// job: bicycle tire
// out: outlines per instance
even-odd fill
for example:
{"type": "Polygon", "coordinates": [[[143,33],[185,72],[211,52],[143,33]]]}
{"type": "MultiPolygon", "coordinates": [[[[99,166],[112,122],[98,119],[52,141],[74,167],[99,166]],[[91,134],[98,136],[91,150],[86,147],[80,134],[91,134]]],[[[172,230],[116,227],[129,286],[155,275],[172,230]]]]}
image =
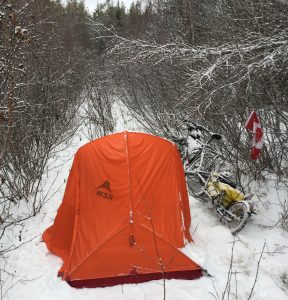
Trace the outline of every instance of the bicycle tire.
{"type": "Polygon", "coordinates": [[[196,198],[202,198],[201,195],[204,194],[204,186],[205,186],[201,181],[197,174],[195,173],[196,174],[187,175],[186,178],[188,189],[191,195],[195,197],[196,198]]]}
{"type": "Polygon", "coordinates": [[[227,223],[227,224],[232,234],[235,235],[239,233],[245,226],[249,219],[250,215],[245,204],[240,202],[238,202],[234,204],[227,210],[229,216],[231,216],[235,219],[227,223]]]}
{"type": "Polygon", "coordinates": [[[208,172],[216,171],[217,169],[217,160],[219,157],[218,155],[211,152],[206,152],[204,158],[201,165],[201,158],[199,154],[195,159],[192,160],[187,169],[187,171],[193,172],[196,170],[198,170],[208,172]]]}

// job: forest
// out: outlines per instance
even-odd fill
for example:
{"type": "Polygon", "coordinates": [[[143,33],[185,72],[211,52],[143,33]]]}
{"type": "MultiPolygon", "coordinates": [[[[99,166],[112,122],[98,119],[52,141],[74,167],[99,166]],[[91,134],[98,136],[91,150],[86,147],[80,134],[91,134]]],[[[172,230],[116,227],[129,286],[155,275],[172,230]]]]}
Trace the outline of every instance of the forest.
{"type": "MultiPolygon", "coordinates": [[[[70,139],[83,123],[88,123],[90,140],[114,132],[116,121],[113,109],[115,103],[121,104],[148,132],[168,139],[183,132],[183,121],[192,120],[226,137],[219,145],[219,149],[232,168],[239,181],[249,178],[256,181],[265,181],[266,176],[273,175],[287,190],[288,162],[288,1],[281,0],[138,0],[127,7],[122,3],[108,0],[98,5],[92,13],[87,10],[83,1],[69,0],[65,5],[59,0],[0,0],[0,234],[0,242],[9,229],[38,214],[45,203],[45,198],[39,196],[42,192],[41,178],[47,171],[47,164],[60,144],[70,139]],[[254,161],[250,159],[251,135],[245,129],[244,125],[249,114],[254,109],[260,117],[265,139],[260,159],[254,161]],[[15,207],[22,202],[26,203],[27,211],[22,215],[15,207]]],[[[281,201],[281,216],[278,222],[284,230],[288,230],[288,198],[281,201]]],[[[1,258],[5,254],[9,246],[0,251],[1,258]]]]}

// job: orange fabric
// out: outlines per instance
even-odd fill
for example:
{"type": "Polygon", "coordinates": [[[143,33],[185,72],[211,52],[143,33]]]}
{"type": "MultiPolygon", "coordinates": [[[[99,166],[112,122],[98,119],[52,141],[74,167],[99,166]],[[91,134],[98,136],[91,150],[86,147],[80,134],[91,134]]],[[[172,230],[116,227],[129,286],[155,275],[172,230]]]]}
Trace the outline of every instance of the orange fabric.
{"type": "Polygon", "coordinates": [[[76,280],[118,276],[132,272],[145,273],[160,271],[159,259],[160,255],[166,271],[188,270],[201,268],[177,249],[184,246],[185,239],[192,241],[189,230],[191,220],[184,173],[179,153],[175,145],[168,141],[152,135],[125,131],[107,136],[91,142],[80,148],[76,154],[67,184],[62,204],[59,208],[53,225],[44,232],[43,237],[49,250],[63,259],[63,265],[60,271],[63,275],[63,279],[76,280]]]}

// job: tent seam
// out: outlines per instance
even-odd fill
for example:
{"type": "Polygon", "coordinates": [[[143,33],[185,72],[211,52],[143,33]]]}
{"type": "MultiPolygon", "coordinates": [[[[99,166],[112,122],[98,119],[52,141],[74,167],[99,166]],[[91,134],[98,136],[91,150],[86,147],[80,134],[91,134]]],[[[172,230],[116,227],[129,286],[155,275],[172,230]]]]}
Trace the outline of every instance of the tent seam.
{"type": "Polygon", "coordinates": [[[114,231],[109,234],[111,235],[109,235],[102,241],[100,245],[96,245],[98,246],[95,248],[83,258],[81,262],[79,262],[72,270],[71,269],[67,275],[68,276],[75,271],[88,259],[98,250],[114,237],[116,235],[128,226],[129,225],[125,224],[124,225],[119,227],[114,231]]]}
{"type": "Polygon", "coordinates": [[[129,187],[130,205],[130,211],[129,222],[132,226],[133,222],[133,206],[132,197],[131,180],[131,173],[129,157],[128,137],[128,135],[127,130],[126,132],[125,130],[125,135],[126,149],[127,163],[128,169],[129,187]]]}

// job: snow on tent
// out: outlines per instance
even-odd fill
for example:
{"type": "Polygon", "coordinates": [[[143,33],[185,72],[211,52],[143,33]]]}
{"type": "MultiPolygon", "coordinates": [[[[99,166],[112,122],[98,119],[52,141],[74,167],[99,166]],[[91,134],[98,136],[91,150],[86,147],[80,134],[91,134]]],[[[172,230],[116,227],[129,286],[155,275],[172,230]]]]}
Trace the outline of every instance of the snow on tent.
{"type": "Polygon", "coordinates": [[[194,279],[202,275],[202,268],[182,253],[179,248],[183,247],[186,240],[192,241],[189,230],[191,221],[184,173],[179,153],[175,145],[168,141],[152,135],[125,131],[97,139],[83,146],[76,153],[61,206],[59,208],[53,225],[44,232],[43,239],[46,243],[49,250],[63,259],[63,265],[58,274],[73,287],[96,287],[127,283],[136,283],[163,278],[194,279]]]}

